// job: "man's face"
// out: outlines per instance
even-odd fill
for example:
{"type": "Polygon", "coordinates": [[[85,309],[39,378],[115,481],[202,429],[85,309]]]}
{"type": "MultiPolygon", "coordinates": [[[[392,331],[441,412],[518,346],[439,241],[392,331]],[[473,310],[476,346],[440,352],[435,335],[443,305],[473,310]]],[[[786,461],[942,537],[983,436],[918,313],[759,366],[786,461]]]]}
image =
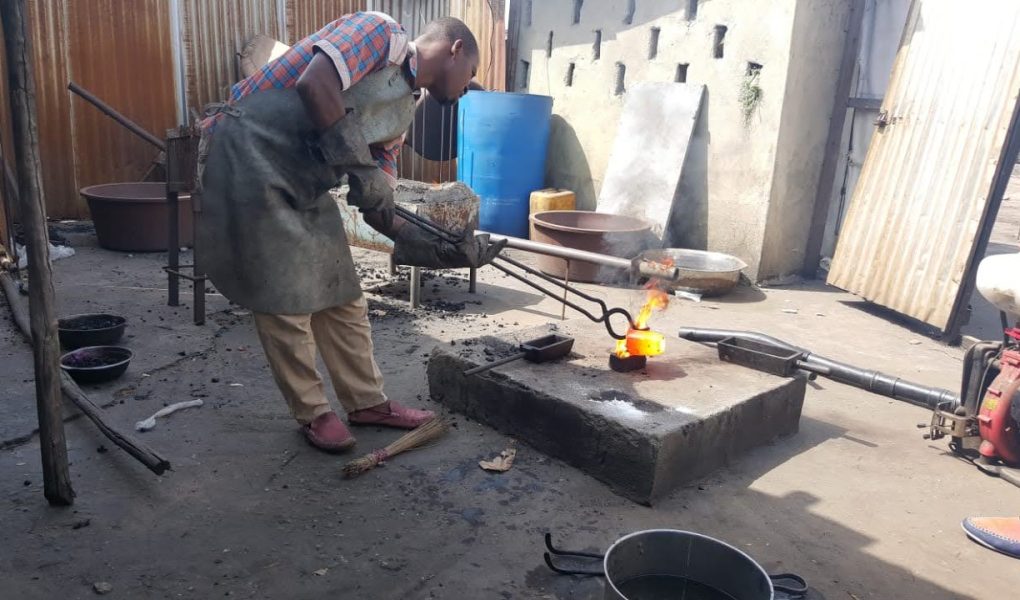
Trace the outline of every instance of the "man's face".
{"type": "Polygon", "coordinates": [[[476,74],[479,60],[477,54],[471,55],[464,51],[461,40],[457,40],[450,47],[450,54],[444,64],[439,78],[429,89],[430,94],[439,102],[443,104],[452,104],[467,92],[468,84],[476,74]]]}

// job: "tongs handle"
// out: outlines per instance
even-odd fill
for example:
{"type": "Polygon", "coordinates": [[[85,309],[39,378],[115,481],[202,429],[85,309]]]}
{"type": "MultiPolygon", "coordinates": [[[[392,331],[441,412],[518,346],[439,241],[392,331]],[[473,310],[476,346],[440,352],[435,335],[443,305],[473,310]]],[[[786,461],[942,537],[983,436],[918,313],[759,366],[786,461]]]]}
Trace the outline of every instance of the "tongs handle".
{"type": "Polygon", "coordinates": [[[464,371],[463,375],[468,376],[476,374],[520,359],[525,357],[526,353],[522,352],[479,366],[464,371]]]}
{"type": "MultiPolygon", "coordinates": [[[[627,310],[617,307],[609,308],[604,301],[581,291],[567,284],[540,272],[514,259],[498,254],[490,265],[506,274],[581,313],[594,322],[602,322],[612,338],[619,340],[625,339],[626,335],[617,333],[610,322],[610,318],[615,315],[622,315],[627,319],[629,328],[639,328],[627,310]],[[603,312],[598,317],[580,306],[541,286],[518,273],[501,264],[496,264],[495,259],[517,267],[523,271],[598,305],[603,312]]],[[[434,234],[448,242],[455,243],[460,242],[460,237],[448,231],[426,218],[418,215],[398,205],[396,209],[397,214],[410,223],[434,234]]]]}

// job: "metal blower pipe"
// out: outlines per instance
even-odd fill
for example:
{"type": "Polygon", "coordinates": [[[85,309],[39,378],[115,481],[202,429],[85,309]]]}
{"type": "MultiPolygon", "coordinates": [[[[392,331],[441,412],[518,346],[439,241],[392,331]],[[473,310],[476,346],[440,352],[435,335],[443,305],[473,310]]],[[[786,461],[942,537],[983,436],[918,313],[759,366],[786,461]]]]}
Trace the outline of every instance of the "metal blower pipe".
{"type": "Polygon", "coordinates": [[[880,395],[908,402],[932,409],[943,403],[959,404],[961,398],[953,392],[908,381],[878,371],[866,369],[821,356],[778,339],[761,333],[735,330],[685,328],[680,330],[679,337],[690,341],[706,343],[716,343],[724,339],[732,337],[759,342],[802,354],[798,362],[798,368],[880,395]]]}
{"type": "Polygon", "coordinates": [[[652,261],[640,259],[633,260],[571,248],[542,243],[504,235],[479,231],[478,233],[487,233],[492,241],[506,240],[508,247],[524,251],[567,259],[597,264],[626,271],[644,277],[663,279],[669,281],[677,281],[680,277],[680,269],[652,261]]]}

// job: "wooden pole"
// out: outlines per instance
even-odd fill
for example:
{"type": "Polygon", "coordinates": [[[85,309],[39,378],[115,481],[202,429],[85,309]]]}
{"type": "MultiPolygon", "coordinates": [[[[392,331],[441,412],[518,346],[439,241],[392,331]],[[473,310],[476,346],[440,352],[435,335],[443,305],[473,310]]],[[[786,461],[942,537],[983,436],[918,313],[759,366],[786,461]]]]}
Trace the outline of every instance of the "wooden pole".
{"type": "Polygon", "coordinates": [[[5,40],[17,175],[20,186],[19,217],[25,231],[30,282],[29,299],[39,431],[44,483],[44,495],[51,505],[71,505],[74,495],[70,478],[65,437],[63,426],[58,342],[48,244],[38,145],[34,84],[27,35],[27,14],[24,0],[0,0],[0,12],[5,40]]]}

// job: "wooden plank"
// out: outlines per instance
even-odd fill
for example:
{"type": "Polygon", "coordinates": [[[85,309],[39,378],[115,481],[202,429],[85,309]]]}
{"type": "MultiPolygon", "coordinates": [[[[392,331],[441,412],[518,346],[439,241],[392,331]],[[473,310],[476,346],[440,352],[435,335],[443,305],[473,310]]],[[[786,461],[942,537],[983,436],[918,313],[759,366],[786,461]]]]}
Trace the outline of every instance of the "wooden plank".
{"type": "Polygon", "coordinates": [[[66,506],[73,503],[74,493],[71,485],[62,415],[62,403],[60,387],[59,346],[55,313],[55,296],[50,269],[46,220],[40,163],[32,63],[26,31],[27,18],[24,0],[3,0],[0,7],[5,39],[12,120],[14,128],[14,147],[18,180],[20,184],[20,217],[25,231],[28,257],[30,316],[40,444],[44,483],[44,495],[50,504],[66,506]]]}

